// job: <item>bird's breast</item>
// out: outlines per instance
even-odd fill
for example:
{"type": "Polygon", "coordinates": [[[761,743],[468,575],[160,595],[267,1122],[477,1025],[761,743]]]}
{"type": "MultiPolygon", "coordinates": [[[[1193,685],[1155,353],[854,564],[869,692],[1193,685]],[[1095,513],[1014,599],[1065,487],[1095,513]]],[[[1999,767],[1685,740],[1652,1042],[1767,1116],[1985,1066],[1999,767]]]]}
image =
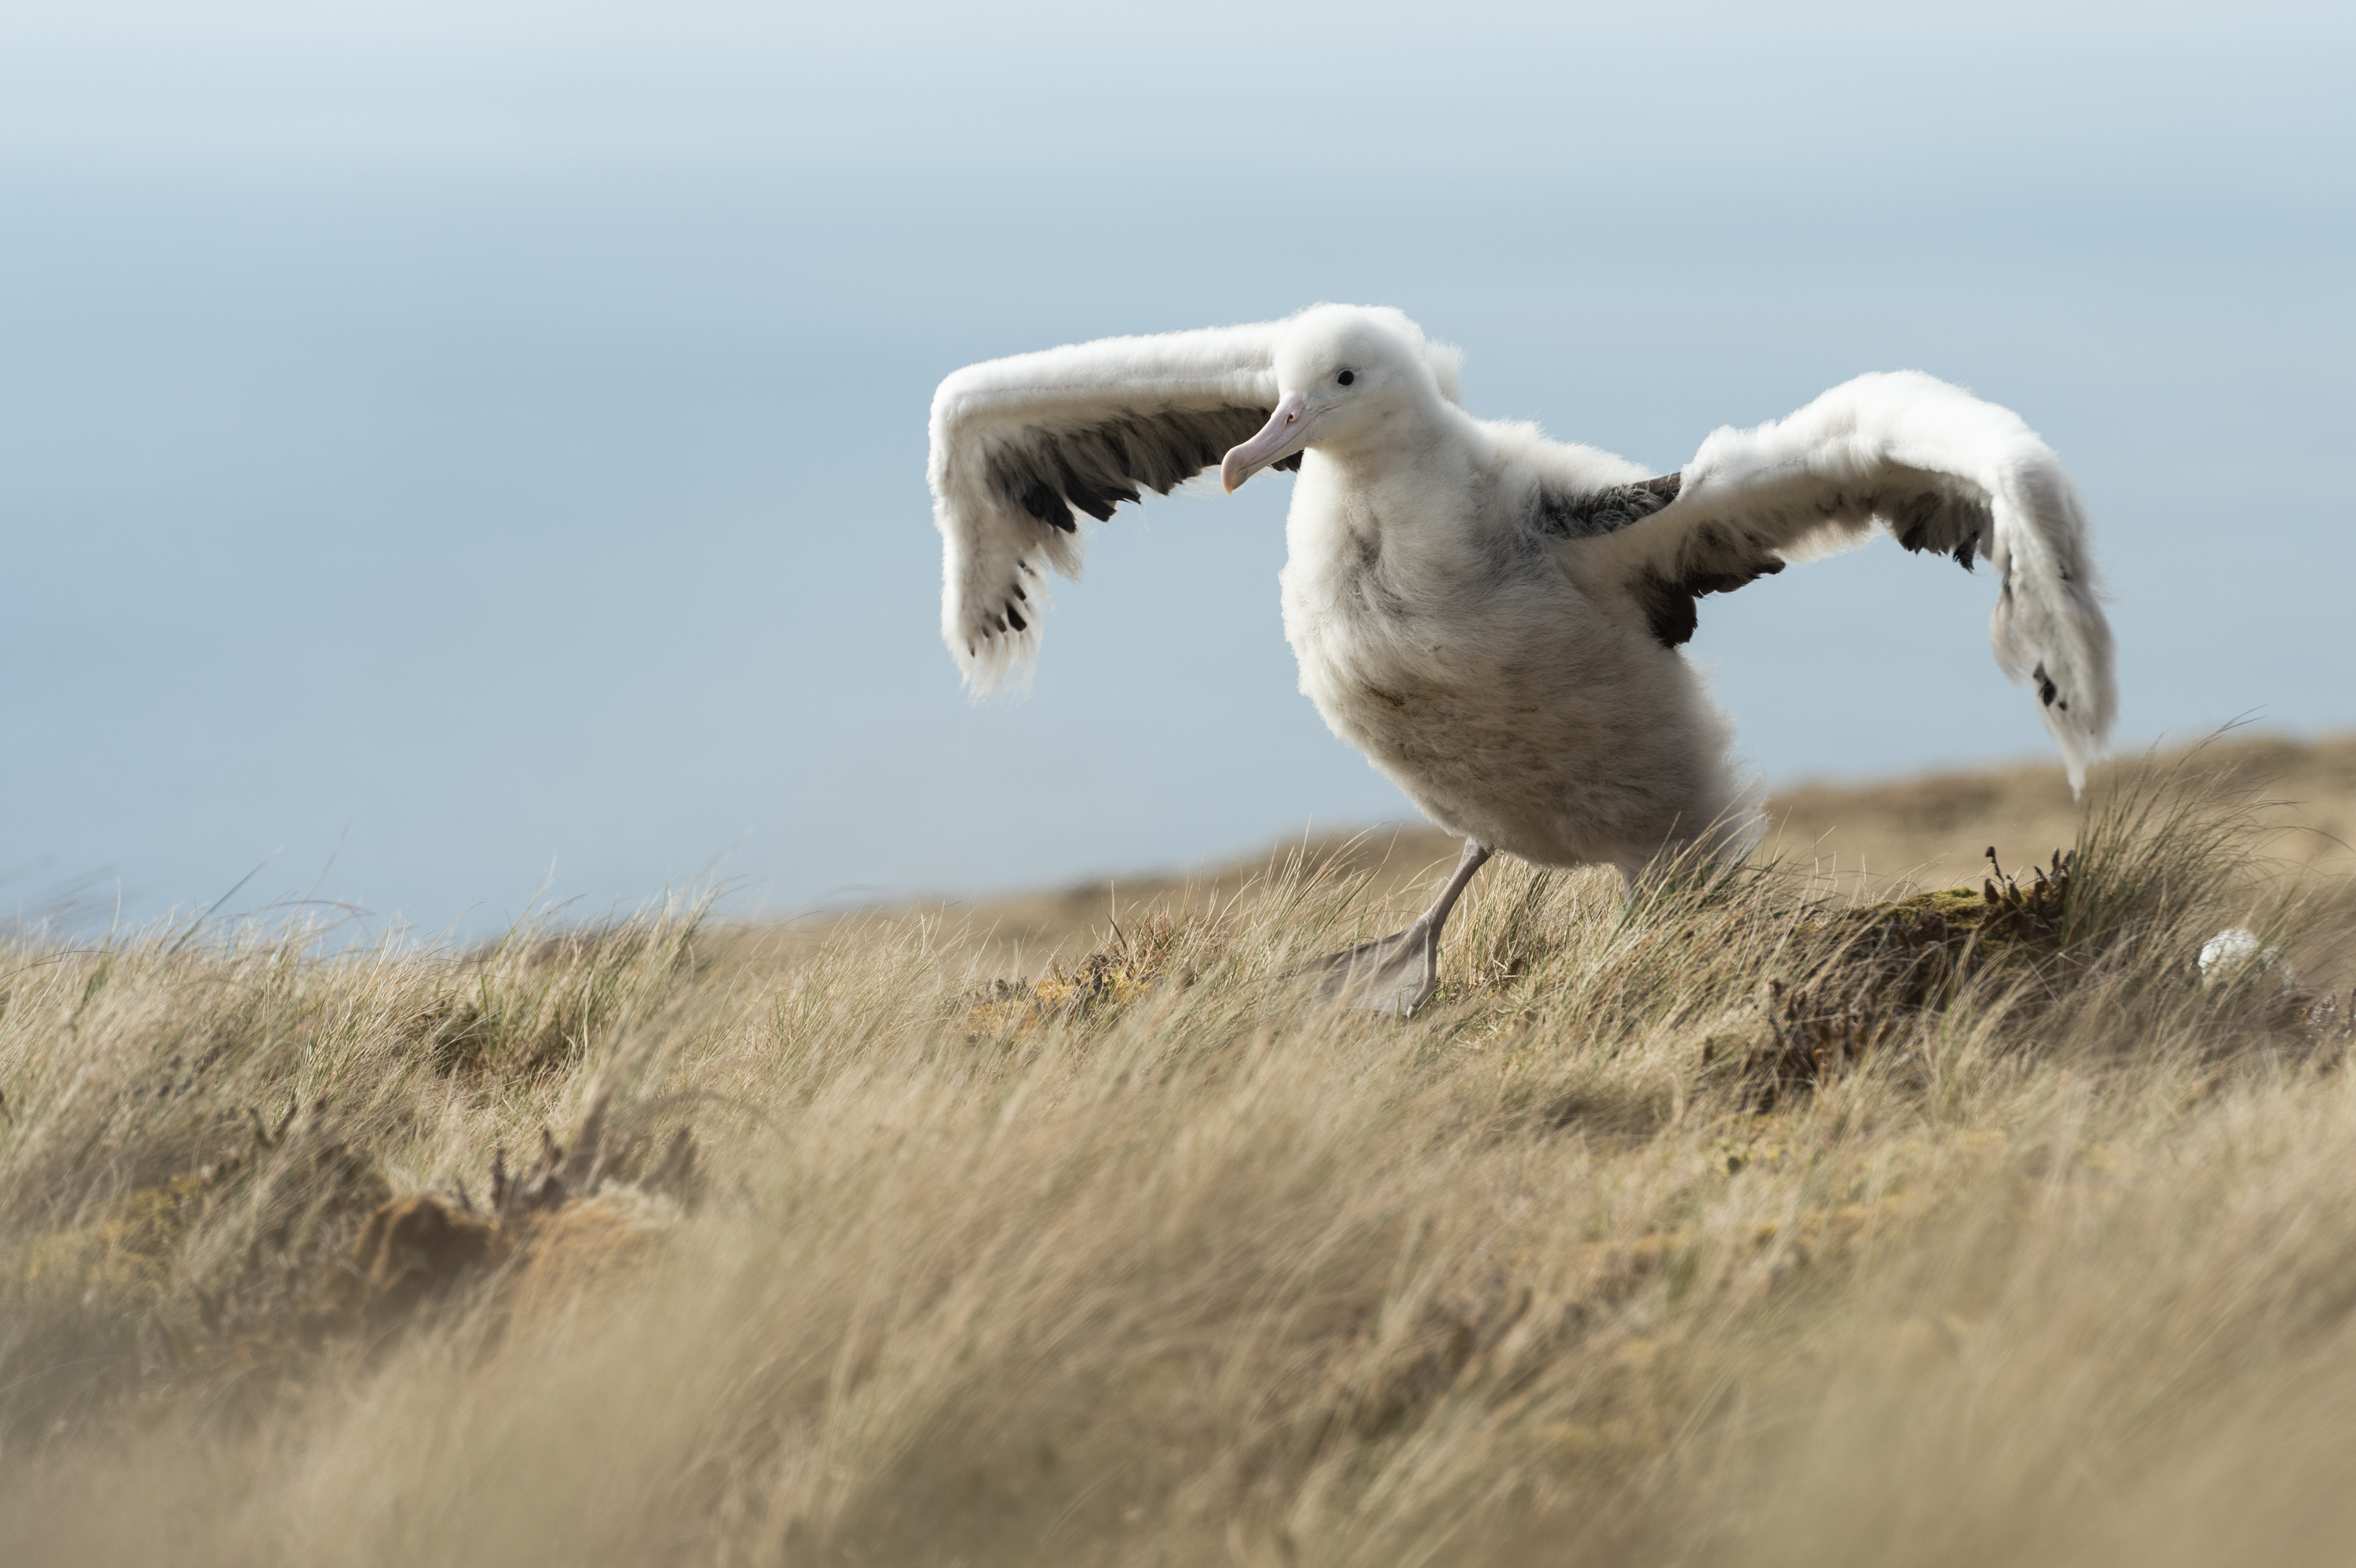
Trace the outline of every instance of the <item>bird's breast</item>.
{"type": "Polygon", "coordinates": [[[1578,591],[1550,558],[1531,555],[1515,530],[1488,517],[1483,500],[1496,486],[1464,483],[1436,488],[1421,481],[1349,486],[1329,466],[1298,488],[1288,525],[1288,560],[1281,575],[1285,629],[1300,664],[1301,687],[1338,733],[1378,759],[1404,763],[1442,743],[1446,730],[1520,720],[1533,676],[1550,688],[1565,667],[1565,641],[1585,619],[1578,591]]]}
{"type": "Polygon", "coordinates": [[[1431,741],[1430,731],[1461,721],[1494,685],[1501,662],[1512,663],[1511,639],[1503,637],[1492,598],[1472,586],[1399,574],[1372,541],[1359,541],[1318,571],[1287,571],[1284,623],[1301,670],[1301,686],[1338,733],[1373,754],[1402,758],[1422,752],[1431,741]]]}

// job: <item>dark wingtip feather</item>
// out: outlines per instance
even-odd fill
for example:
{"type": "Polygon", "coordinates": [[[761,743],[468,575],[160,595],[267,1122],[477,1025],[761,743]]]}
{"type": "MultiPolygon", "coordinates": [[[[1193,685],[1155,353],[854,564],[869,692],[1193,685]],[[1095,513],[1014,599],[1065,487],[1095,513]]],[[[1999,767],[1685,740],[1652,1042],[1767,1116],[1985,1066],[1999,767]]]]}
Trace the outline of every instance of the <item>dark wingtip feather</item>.
{"type": "Polygon", "coordinates": [[[1035,484],[1024,490],[1021,497],[1021,503],[1026,511],[1037,519],[1068,533],[1076,532],[1076,523],[1061,496],[1054,490],[1044,484],[1035,484]]]}

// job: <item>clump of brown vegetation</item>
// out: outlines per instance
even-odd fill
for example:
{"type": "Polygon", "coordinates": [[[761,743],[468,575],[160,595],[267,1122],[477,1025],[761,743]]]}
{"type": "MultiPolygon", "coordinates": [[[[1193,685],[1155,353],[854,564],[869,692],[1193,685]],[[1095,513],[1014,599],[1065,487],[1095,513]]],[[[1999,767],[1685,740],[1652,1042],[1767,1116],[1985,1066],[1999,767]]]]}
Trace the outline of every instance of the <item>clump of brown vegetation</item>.
{"type": "Polygon", "coordinates": [[[24,1561],[751,1563],[2086,1562],[2336,1556],[2351,1526],[2356,1107],[2346,1072],[2345,905],[2252,858],[2252,818],[2199,778],[2198,763],[2109,777],[2065,851],[2031,872],[1869,902],[1775,862],[1716,876],[1668,866],[1628,901],[1614,878],[1494,869],[1457,917],[1441,997],[1409,1022],[1321,1009],[1299,976],[1312,958],[1395,923],[1355,871],[1303,868],[1109,929],[1087,956],[1012,981],[985,943],[922,918],[841,923],[821,939],[713,923],[690,905],[584,933],[528,932],[486,951],[327,950],[296,929],[9,947],[0,965],[0,1535],[24,1561]],[[2201,980],[2191,959],[2222,927],[2248,926],[2324,988],[2293,992],[2265,965],[2201,980]]]}
{"type": "MultiPolygon", "coordinates": [[[[996,979],[961,1001],[962,1015],[971,1038],[1014,1035],[1051,1019],[1076,1019],[1100,1016],[1145,995],[1164,977],[1187,933],[1187,926],[1165,913],[1149,916],[1132,933],[1113,925],[1109,941],[1073,963],[1055,962],[1046,975],[1033,981],[996,979]]],[[[1194,983],[1194,970],[1182,967],[1172,976],[1181,987],[1194,983]]]]}
{"type": "Polygon", "coordinates": [[[671,1220],[702,1192],[693,1136],[684,1126],[673,1133],[659,1161],[644,1165],[645,1136],[625,1139],[618,1150],[606,1147],[605,1103],[594,1101],[571,1153],[542,1127],[539,1158],[519,1175],[509,1176],[503,1147],[492,1155],[487,1207],[478,1208],[461,1182],[447,1193],[415,1193],[378,1205],[348,1253],[332,1260],[305,1325],[314,1336],[338,1331],[398,1328],[423,1307],[445,1303],[470,1285],[496,1286],[501,1304],[531,1309],[575,1285],[620,1275],[647,1257],[671,1220]]]}

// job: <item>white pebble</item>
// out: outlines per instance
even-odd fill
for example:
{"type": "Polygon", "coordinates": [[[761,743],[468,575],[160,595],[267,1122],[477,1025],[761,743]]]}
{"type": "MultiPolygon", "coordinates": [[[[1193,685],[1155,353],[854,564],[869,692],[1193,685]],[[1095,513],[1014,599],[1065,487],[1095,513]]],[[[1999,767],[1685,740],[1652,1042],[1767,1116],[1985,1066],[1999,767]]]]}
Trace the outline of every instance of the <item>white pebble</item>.
{"type": "Polygon", "coordinates": [[[2260,975],[2278,972],[2279,987],[2286,991],[2296,987],[2295,978],[2279,948],[2265,946],[2254,931],[2236,927],[2222,931],[2202,945],[2197,962],[2203,987],[2233,981],[2250,972],[2254,965],[2260,975]]]}

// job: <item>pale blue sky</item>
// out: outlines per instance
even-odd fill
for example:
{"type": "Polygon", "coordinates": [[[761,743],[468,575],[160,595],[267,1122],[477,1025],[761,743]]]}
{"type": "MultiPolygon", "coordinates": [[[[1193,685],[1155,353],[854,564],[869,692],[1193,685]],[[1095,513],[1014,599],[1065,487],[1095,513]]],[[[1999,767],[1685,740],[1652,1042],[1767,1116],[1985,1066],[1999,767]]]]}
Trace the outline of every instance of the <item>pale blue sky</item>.
{"type": "MultiPolygon", "coordinates": [[[[969,707],[937,638],[937,550],[923,483],[925,406],[937,379],[970,359],[1097,336],[1271,317],[1321,298],[1395,304],[1467,349],[1469,402],[1672,469],[1713,425],[1772,418],[1858,370],[1916,366],[2018,408],[2062,452],[2093,507],[2116,603],[2128,744],[2252,715],[2292,731],[2356,724],[2356,509],[2339,474],[2356,408],[2351,24],[2343,7],[1333,6],[1295,3],[1182,7],[0,5],[0,909],[38,909],[71,893],[138,917],[208,903],[262,865],[232,908],[312,890],[425,928],[492,929],[537,891],[597,913],[718,864],[748,908],[1033,884],[1237,852],[1291,831],[1404,816],[1405,805],[1298,697],[1276,610],[1286,479],[1154,504],[1099,534],[1087,584],[1062,589],[1030,699],[969,707]]],[[[1751,756],[1776,779],[1875,774],[2042,752],[2033,703],[1997,677],[1984,645],[1990,584],[1881,548],[1706,602],[1698,642],[1751,756]]]]}

